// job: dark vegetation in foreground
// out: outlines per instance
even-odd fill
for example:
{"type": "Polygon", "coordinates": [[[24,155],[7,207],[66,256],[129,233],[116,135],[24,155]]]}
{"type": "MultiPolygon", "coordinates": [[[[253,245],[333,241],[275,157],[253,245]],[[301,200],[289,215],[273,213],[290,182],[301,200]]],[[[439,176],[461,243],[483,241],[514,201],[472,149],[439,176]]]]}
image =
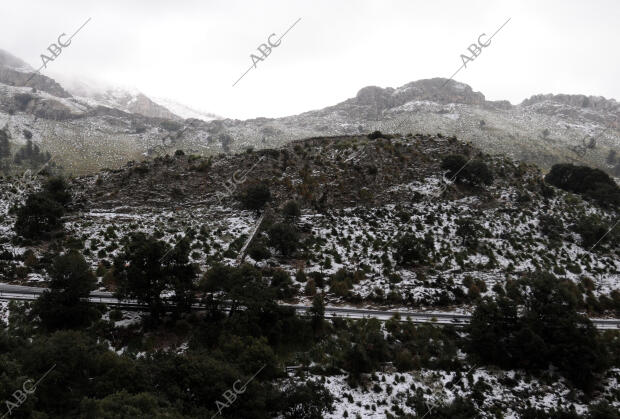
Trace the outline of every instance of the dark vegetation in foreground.
{"type": "MultiPolygon", "coordinates": [[[[384,368],[389,361],[399,373],[425,369],[461,372],[469,370],[471,365],[518,369],[551,384],[563,375],[586,402],[598,392],[605,369],[620,366],[620,340],[617,332],[598,333],[587,318],[576,312],[574,289],[547,273],[536,273],[520,282],[507,285],[496,300],[481,299],[465,336],[452,326],[417,325],[393,319],[385,323],[385,336],[380,322],[372,319],[353,321],[341,319],[325,320],[322,296],[316,295],[309,318],[299,318],[292,309],[280,307],[273,302],[284,280],[244,263],[239,268],[216,265],[203,278],[196,294],[205,311],[191,313],[182,301],[169,313],[148,292],[147,276],[133,284],[119,285],[119,292],[152,302],[148,320],[127,328],[115,327],[114,322],[101,316],[118,320],[123,314],[83,302],[93,285],[92,277],[80,253],[72,252],[54,259],[51,290],[29,308],[12,303],[10,325],[0,333],[0,395],[6,399],[29,377],[37,379],[55,363],[54,370],[15,414],[35,418],[209,417],[218,411],[218,401],[226,404],[224,417],[262,418],[280,414],[287,418],[319,418],[332,409],[334,400],[319,381],[306,379],[305,370],[319,376],[347,373],[351,386],[371,387],[373,373],[384,368]],[[231,404],[221,396],[238,380],[243,384],[258,370],[262,371],[231,404]],[[284,372],[284,365],[302,365],[294,380],[284,372]],[[184,352],[164,348],[186,343],[184,352]],[[110,350],[108,343],[118,350],[124,347],[122,355],[110,350]],[[459,349],[469,354],[465,360],[458,356],[459,349]]],[[[163,253],[158,244],[143,237],[136,237],[117,262],[129,261],[129,267],[146,267],[163,253]]],[[[178,272],[192,276],[183,262],[182,245],[169,264],[148,272],[158,281],[153,286],[173,289],[185,286],[176,279],[178,272]]],[[[471,400],[456,399],[453,404],[438,407],[434,417],[470,417],[484,397],[484,385],[478,382],[471,400]]],[[[614,412],[603,402],[593,406],[588,418],[614,418],[614,412]]],[[[405,402],[425,413],[423,393],[418,391],[405,402]]],[[[531,409],[522,412],[523,417],[540,418],[543,413],[531,409]]],[[[568,412],[549,417],[581,417],[568,412]]]]}

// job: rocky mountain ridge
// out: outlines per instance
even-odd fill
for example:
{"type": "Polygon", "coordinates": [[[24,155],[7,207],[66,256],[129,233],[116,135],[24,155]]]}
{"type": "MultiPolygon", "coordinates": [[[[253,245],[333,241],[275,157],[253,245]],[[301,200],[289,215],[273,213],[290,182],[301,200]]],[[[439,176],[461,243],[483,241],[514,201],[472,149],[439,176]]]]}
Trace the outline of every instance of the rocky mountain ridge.
{"type": "Polygon", "coordinates": [[[209,120],[210,115],[183,110],[183,114],[202,117],[182,119],[144,95],[109,91],[95,98],[74,97],[52,79],[40,74],[33,77],[27,88],[23,85],[28,74],[15,70],[25,66],[18,58],[9,59],[5,53],[4,66],[0,65],[0,127],[5,127],[15,150],[27,141],[22,134],[26,130],[32,133],[32,141],[53,155],[72,173],[83,173],[107,167],[116,168],[130,160],[137,160],[180,149],[203,155],[244,151],[248,148],[276,148],[295,140],[319,136],[355,135],[376,130],[389,133],[440,133],[468,141],[489,153],[506,154],[513,158],[536,164],[546,171],[555,163],[566,162],[598,167],[615,176],[620,176],[620,160],[617,156],[620,145],[620,133],[617,128],[618,104],[615,100],[581,95],[535,95],[517,105],[504,101],[488,101],[483,94],[462,83],[440,78],[415,81],[396,88],[364,87],[353,97],[333,106],[280,118],[257,118],[248,120],[218,119],[209,120]]]}

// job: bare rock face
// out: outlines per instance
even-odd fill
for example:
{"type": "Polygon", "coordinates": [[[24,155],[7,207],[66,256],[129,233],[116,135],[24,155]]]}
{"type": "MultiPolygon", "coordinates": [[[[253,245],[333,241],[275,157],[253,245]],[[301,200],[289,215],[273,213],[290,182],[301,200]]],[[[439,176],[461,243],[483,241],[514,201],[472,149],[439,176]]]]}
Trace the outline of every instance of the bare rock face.
{"type": "Polygon", "coordinates": [[[68,107],[57,101],[53,100],[40,100],[42,101],[37,101],[33,108],[33,114],[40,118],[51,120],[60,121],[65,121],[74,118],[75,116],[68,107]]]}
{"type": "Polygon", "coordinates": [[[612,99],[608,99],[598,96],[573,95],[561,94],[541,94],[535,95],[523,101],[519,106],[524,109],[528,109],[540,114],[576,121],[582,120],[585,115],[589,119],[602,125],[601,131],[606,132],[607,127],[618,127],[618,120],[620,116],[620,103],[612,99]]]}
{"type": "Polygon", "coordinates": [[[373,105],[378,103],[386,107],[394,107],[399,106],[411,101],[432,101],[443,104],[452,103],[459,103],[473,105],[481,105],[485,104],[485,97],[482,93],[473,91],[469,85],[452,81],[448,81],[442,78],[435,78],[416,81],[403,85],[397,89],[391,88],[382,88],[375,86],[370,86],[362,88],[355,97],[350,100],[360,104],[373,105]]]}
{"type": "Polygon", "coordinates": [[[403,104],[413,100],[423,100],[432,101],[443,104],[454,103],[473,105],[481,105],[485,104],[485,97],[482,93],[473,91],[468,85],[451,80],[448,81],[443,78],[428,79],[420,80],[406,84],[395,91],[394,95],[398,97],[403,104]]]}
{"type": "Polygon", "coordinates": [[[0,83],[11,86],[22,87],[28,87],[43,91],[55,96],[65,98],[71,97],[71,95],[62,88],[59,84],[49,77],[39,74],[26,73],[0,66],[0,83]]]}
{"type": "MultiPolygon", "coordinates": [[[[451,103],[471,105],[487,105],[485,97],[482,93],[473,91],[469,85],[441,78],[435,78],[412,82],[395,89],[390,87],[384,88],[373,86],[368,86],[360,89],[356,96],[333,107],[346,112],[351,116],[361,118],[380,114],[386,110],[398,107],[412,101],[421,101],[434,102],[440,104],[447,104],[451,103]]],[[[501,104],[503,108],[507,104],[501,104]]]]}
{"type": "Polygon", "coordinates": [[[523,106],[528,106],[547,101],[579,108],[589,108],[595,110],[609,111],[616,112],[620,110],[620,104],[613,99],[609,99],[599,96],[571,95],[563,94],[539,94],[524,100],[521,104],[523,106]]]}
{"type": "Polygon", "coordinates": [[[157,118],[163,118],[167,119],[180,120],[180,118],[162,106],[157,104],[143,94],[138,94],[135,99],[126,105],[127,109],[131,112],[150,117],[157,118]]]}
{"type": "Polygon", "coordinates": [[[46,92],[58,97],[67,98],[72,96],[67,92],[54,80],[41,74],[34,74],[36,70],[22,60],[12,55],[5,51],[0,50],[0,83],[12,86],[21,87],[29,87],[46,92]]]}

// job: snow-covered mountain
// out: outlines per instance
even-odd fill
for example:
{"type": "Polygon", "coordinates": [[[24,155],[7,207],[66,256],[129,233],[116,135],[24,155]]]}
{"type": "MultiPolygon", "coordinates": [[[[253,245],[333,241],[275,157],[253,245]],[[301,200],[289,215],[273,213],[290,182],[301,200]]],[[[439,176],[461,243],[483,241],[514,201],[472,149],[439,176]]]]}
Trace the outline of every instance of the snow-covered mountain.
{"type": "MultiPolygon", "coordinates": [[[[37,73],[27,85],[61,97],[73,96],[77,101],[94,108],[101,106],[150,117],[177,120],[192,118],[208,121],[222,118],[214,114],[196,110],[168,99],[160,99],[154,100],[135,88],[122,86],[116,86],[97,80],[82,77],[78,79],[74,77],[66,77],[62,74],[54,74],[53,78],[37,73]],[[46,86],[49,82],[53,82],[53,89],[46,86]]],[[[15,86],[24,85],[35,69],[24,61],[5,51],[0,49],[0,83],[15,86]]]]}
{"type": "Polygon", "coordinates": [[[101,82],[101,81],[71,78],[64,78],[60,76],[55,77],[68,91],[74,97],[92,107],[103,106],[141,115],[156,118],[162,118],[175,120],[184,119],[183,117],[172,112],[167,108],[155,102],[150,98],[135,88],[114,86],[101,82]]]}
{"type": "Polygon", "coordinates": [[[187,119],[198,119],[206,122],[223,118],[215,114],[195,109],[168,98],[153,97],[145,94],[137,89],[129,86],[116,86],[97,80],[82,78],[65,78],[61,75],[56,75],[55,79],[68,90],[71,95],[93,107],[104,106],[150,117],[176,120],[187,119]]]}
{"type": "Polygon", "coordinates": [[[579,95],[536,95],[517,105],[504,101],[488,101],[483,94],[465,84],[440,78],[414,81],[397,88],[364,87],[353,97],[333,106],[281,118],[259,118],[247,120],[223,119],[213,114],[196,110],[167,99],[153,99],[134,89],[114,87],[88,81],[55,80],[41,73],[30,79],[27,63],[4,52],[0,56],[0,126],[6,125],[13,144],[25,143],[23,130],[31,131],[33,141],[78,173],[105,167],[117,167],[128,161],[152,155],[154,149],[169,152],[179,149],[206,155],[243,151],[249,148],[276,148],[294,140],[319,136],[354,135],[378,130],[390,133],[440,133],[467,141],[490,153],[502,153],[516,159],[535,164],[545,170],[560,162],[583,164],[600,168],[615,176],[620,176],[620,134],[617,123],[620,112],[620,104],[612,99],[579,95]]]}
{"type": "Polygon", "coordinates": [[[174,114],[184,119],[196,119],[208,122],[225,118],[215,114],[195,109],[168,98],[151,97],[151,100],[170,111],[174,114]]]}

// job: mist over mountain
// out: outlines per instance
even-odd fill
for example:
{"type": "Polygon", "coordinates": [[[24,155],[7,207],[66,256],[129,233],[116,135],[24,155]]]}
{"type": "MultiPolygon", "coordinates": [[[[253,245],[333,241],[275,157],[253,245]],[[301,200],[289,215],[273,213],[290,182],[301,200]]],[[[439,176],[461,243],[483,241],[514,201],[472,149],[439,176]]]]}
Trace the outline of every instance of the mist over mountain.
{"type": "Polygon", "coordinates": [[[177,148],[204,155],[242,151],[250,147],[257,149],[279,147],[293,140],[324,135],[351,135],[377,130],[390,133],[442,133],[473,144],[490,153],[502,153],[548,170],[554,163],[566,162],[595,166],[617,177],[620,169],[614,155],[620,147],[620,138],[616,122],[620,112],[619,103],[613,99],[561,94],[538,94],[514,106],[507,101],[488,101],[483,94],[462,83],[440,78],[414,81],[397,88],[364,87],[353,97],[335,105],[282,118],[258,118],[247,120],[225,119],[214,114],[195,110],[170,100],[151,98],[134,89],[113,87],[95,82],[68,80],[59,83],[48,76],[37,74],[24,86],[32,70],[19,58],[2,51],[0,58],[0,116],[16,145],[24,144],[23,129],[31,131],[35,142],[73,172],[82,173],[105,167],[118,167],[125,162],[153,154],[155,148],[172,152],[177,148]]]}
{"type": "Polygon", "coordinates": [[[467,84],[443,78],[416,80],[399,87],[362,86],[354,96],[330,106],[280,118],[231,119],[125,86],[40,73],[20,59],[0,49],[0,392],[24,418],[201,418],[216,417],[297,419],[340,418],[618,418],[620,373],[620,155],[619,104],[615,99],[574,94],[536,94],[518,104],[490,100],[467,84]],[[41,377],[32,400],[23,377],[41,377]]]}

